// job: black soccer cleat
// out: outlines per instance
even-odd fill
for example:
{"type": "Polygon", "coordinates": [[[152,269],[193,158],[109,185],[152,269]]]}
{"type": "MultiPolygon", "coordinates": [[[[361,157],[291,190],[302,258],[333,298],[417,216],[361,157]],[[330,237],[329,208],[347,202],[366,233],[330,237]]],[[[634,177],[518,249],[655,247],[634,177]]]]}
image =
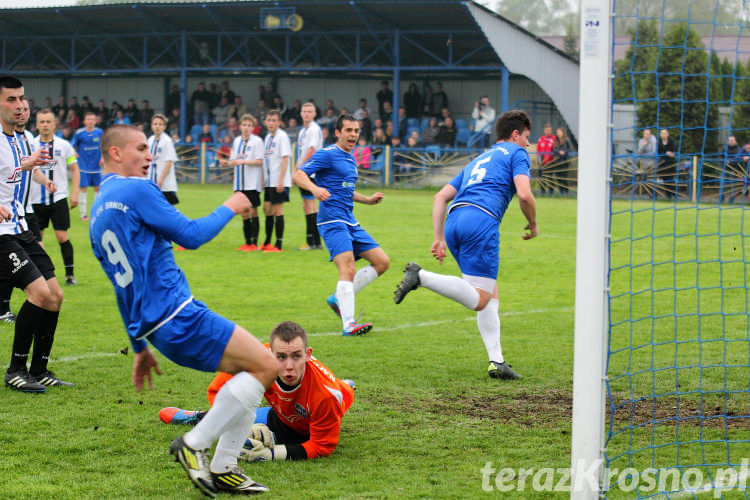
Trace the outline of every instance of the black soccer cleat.
{"type": "Polygon", "coordinates": [[[512,380],[521,379],[522,377],[512,369],[512,367],[505,362],[499,363],[490,360],[488,370],[488,375],[492,378],[499,379],[512,380]]]}
{"type": "Polygon", "coordinates": [[[254,494],[271,491],[268,487],[254,481],[241,470],[238,466],[234,466],[230,471],[223,473],[217,473],[211,472],[214,483],[218,490],[222,492],[227,492],[231,494],[254,494]]]}
{"type": "Polygon", "coordinates": [[[77,285],[77,281],[74,276],[70,275],[65,277],[65,284],[69,286],[76,285],[77,285]]]}
{"type": "Polygon", "coordinates": [[[71,387],[75,385],[70,382],[64,381],[60,379],[56,376],[54,372],[48,370],[37,375],[33,375],[33,378],[40,384],[50,387],[71,387]]]}
{"type": "Polygon", "coordinates": [[[204,450],[196,450],[188,446],[184,441],[183,436],[179,436],[170,444],[169,451],[182,466],[193,483],[204,495],[211,497],[215,497],[218,490],[213,480],[209,467],[208,449],[204,450]]]}
{"type": "Polygon", "coordinates": [[[46,391],[46,386],[39,383],[31,376],[25,367],[13,373],[5,373],[4,381],[6,386],[23,392],[36,393],[41,393],[46,391]]]}
{"type": "Polygon", "coordinates": [[[17,316],[13,313],[10,311],[9,311],[1,315],[0,316],[0,321],[13,324],[16,322],[17,316]]]}
{"type": "Polygon", "coordinates": [[[407,293],[418,288],[420,284],[419,275],[421,268],[419,265],[413,262],[409,262],[404,269],[404,275],[394,294],[394,301],[397,305],[403,300],[407,293]]]}

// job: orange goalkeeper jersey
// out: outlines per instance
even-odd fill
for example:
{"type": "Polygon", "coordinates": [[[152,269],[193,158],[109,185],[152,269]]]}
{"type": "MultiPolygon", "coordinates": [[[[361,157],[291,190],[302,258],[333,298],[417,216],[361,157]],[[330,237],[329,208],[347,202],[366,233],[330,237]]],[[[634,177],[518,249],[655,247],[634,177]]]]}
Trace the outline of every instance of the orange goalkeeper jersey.
{"type": "MultiPolygon", "coordinates": [[[[278,378],[264,394],[267,401],[281,421],[299,434],[309,436],[309,440],[302,444],[309,459],[317,457],[330,455],[338,444],[341,421],[345,413],[353,402],[354,392],[349,384],[338,379],[334,375],[326,366],[313,357],[306,365],[304,374],[299,384],[288,392],[279,386],[278,378]]],[[[208,398],[211,405],[220,388],[233,376],[219,371],[208,389],[208,398]]]]}

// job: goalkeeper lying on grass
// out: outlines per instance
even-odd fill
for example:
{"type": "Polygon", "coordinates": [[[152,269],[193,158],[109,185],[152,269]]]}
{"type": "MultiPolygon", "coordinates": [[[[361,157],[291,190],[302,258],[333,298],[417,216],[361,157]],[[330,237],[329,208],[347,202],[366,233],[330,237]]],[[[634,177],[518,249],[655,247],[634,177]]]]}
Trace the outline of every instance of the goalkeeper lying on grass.
{"type": "MultiPolygon", "coordinates": [[[[307,346],[307,333],[298,323],[284,321],[275,326],[270,336],[270,348],[279,363],[279,373],[277,379],[265,393],[265,397],[270,406],[258,408],[254,425],[239,458],[250,462],[291,459],[309,459],[331,455],[338,443],[341,420],[353,401],[353,381],[337,379],[330,370],[312,356],[312,348],[307,346]]],[[[172,407],[161,409],[159,416],[162,421],[173,424],[195,424],[206,413],[201,411],[187,411],[172,407]]],[[[219,390],[233,375],[219,372],[208,388],[208,398],[211,405],[219,390]]]]}

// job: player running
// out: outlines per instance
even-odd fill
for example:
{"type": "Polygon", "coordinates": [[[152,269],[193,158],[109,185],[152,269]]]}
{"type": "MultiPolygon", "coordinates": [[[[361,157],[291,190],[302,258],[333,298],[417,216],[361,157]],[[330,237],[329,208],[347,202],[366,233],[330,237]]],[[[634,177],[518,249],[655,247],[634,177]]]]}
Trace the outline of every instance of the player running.
{"type": "Polygon", "coordinates": [[[351,152],[356,145],[360,130],[357,120],[351,115],[340,115],[335,126],[336,143],[320,150],[303,166],[294,173],[294,181],[299,186],[310,191],[321,202],[317,220],[317,225],[329,251],[330,258],[336,265],[339,275],[336,292],[327,299],[327,303],[342,320],[344,336],[360,335],[368,332],[373,326],[369,323],[356,324],[355,319],[355,294],[388,270],[390,259],[369,234],[362,228],[353,216],[353,201],[374,206],[382,201],[384,194],[377,192],[368,197],[355,191],[357,176],[356,161],[351,152]],[[355,259],[364,258],[371,263],[355,273],[355,259]],[[309,175],[316,175],[316,183],[311,182],[309,175]]]}
{"type": "Polygon", "coordinates": [[[101,151],[100,144],[103,133],[103,131],[95,126],[96,122],[96,114],[92,111],[87,111],[84,117],[84,128],[77,130],[70,144],[77,150],[80,173],[80,190],[82,194],[79,201],[79,207],[82,220],[88,220],[87,203],[87,187],[93,187],[95,192],[95,197],[98,194],[101,177],[101,171],[100,167],[101,157],[101,151]]]}
{"type": "MultiPolygon", "coordinates": [[[[301,106],[300,114],[303,122],[303,126],[298,135],[297,148],[297,161],[295,167],[295,171],[310,160],[313,154],[323,146],[323,140],[321,128],[315,121],[316,110],[314,102],[307,102],[301,106]]],[[[315,198],[310,191],[300,188],[300,193],[303,200],[303,209],[306,219],[306,242],[299,250],[321,249],[320,235],[317,228],[317,214],[315,198]]]]}
{"type": "Polygon", "coordinates": [[[527,220],[525,240],[536,237],[539,233],[537,226],[535,200],[530,187],[530,163],[527,151],[531,120],[523,110],[512,110],[502,114],[495,125],[498,142],[471,162],[448,184],[434,196],[433,215],[434,240],[430,251],[441,264],[446,254],[446,242],[462,273],[462,278],[428,272],[412,261],[407,265],[403,277],[395,292],[394,301],[399,304],[408,292],[422,286],[477,312],[477,324],[489,358],[488,375],[493,378],[512,379],[522,378],[504,361],[500,341],[500,327],[497,278],[499,256],[498,241],[499,225],[514,193],[517,193],[520,207],[527,220]],[[449,209],[446,221],[446,204],[454,199],[449,209]]]}
{"type": "MultiPolygon", "coordinates": [[[[338,444],[342,418],[354,400],[353,381],[337,379],[330,370],[312,355],[312,349],[308,344],[306,331],[296,322],[284,321],[275,326],[271,333],[268,346],[278,361],[278,377],[264,395],[270,406],[259,408],[256,414],[254,426],[239,457],[251,462],[274,460],[289,460],[308,459],[329,456],[338,444]]],[[[165,423],[180,424],[191,424],[203,419],[204,411],[187,411],[172,407],[161,409],[159,416],[165,423]]],[[[218,390],[233,376],[219,372],[208,388],[208,402],[212,405],[218,390]]]]}
{"type": "Polygon", "coordinates": [[[142,389],[145,377],[152,388],[151,369],[160,374],[156,359],[146,344],[146,339],[167,357],[178,364],[202,371],[222,371],[236,375],[217,393],[213,408],[195,428],[172,442],[169,449],[186,471],[191,481],[206,495],[213,496],[219,491],[247,494],[269,490],[245,475],[237,464],[237,458],[252,425],[263,394],[276,377],[276,363],[271,353],[245,329],[211,311],[204,303],[194,300],[184,274],[175,263],[171,242],[194,249],[212,239],[235,215],[246,210],[249,203],[243,194],[237,192],[205,218],[189,220],[168,203],[156,184],[145,178],[152,160],[145,135],[133,126],[116,125],[107,129],[102,139],[105,172],[100,195],[93,204],[90,237],[94,253],[114,287],[118,305],[135,353],[132,380],[137,390],[142,389]],[[210,447],[218,438],[218,443],[210,466],[208,460],[210,447]]]}
{"type": "Polygon", "coordinates": [[[233,185],[234,191],[243,193],[251,203],[249,209],[241,214],[243,219],[243,232],[245,243],[236,249],[243,251],[257,251],[261,249],[257,244],[259,232],[259,221],[257,208],[260,204],[260,194],[263,189],[263,171],[264,145],[262,140],[252,132],[256,122],[255,118],[250,114],[246,114],[241,117],[239,126],[241,135],[234,139],[230,156],[228,160],[220,160],[221,166],[234,166],[234,178],[233,185]]]}

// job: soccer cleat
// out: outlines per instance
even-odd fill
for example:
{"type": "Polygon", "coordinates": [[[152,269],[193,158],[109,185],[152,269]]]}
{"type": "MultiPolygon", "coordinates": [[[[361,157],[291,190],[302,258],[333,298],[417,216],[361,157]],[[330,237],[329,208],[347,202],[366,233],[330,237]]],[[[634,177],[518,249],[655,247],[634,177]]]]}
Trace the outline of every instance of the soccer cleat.
{"type": "Polygon", "coordinates": [[[342,381],[348,384],[353,390],[356,389],[356,385],[354,381],[350,379],[343,379],[342,381]]]}
{"type": "Polygon", "coordinates": [[[10,311],[9,311],[1,315],[0,316],[0,321],[6,322],[7,323],[11,323],[11,324],[16,322],[17,316],[13,313],[10,311]]]}
{"type": "Polygon", "coordinates": [[[261,251],[264,251],[269,250],[275,247],[269,243],[264,243],[260,248],[261,251]]]}
{"type": "Polygon", "coordinates": [[[274,246],[269,246],[268,248],[264,248],[263,251],[265,253],[279,253],[284,251],[274,246]]]}
{"type": "Polygon", "coordinates": [[[342,336],[351,336],[364,335],[372,329],[373,325],[369,323],[365,323],[361,324],[352,323],[342,331],[342,336]]]}
{"type": "Polygon", "coordinates": [[[251,245],[246,245],[246,248],[243,249],[243,251],[248,252],[252,252],[261,250],[261,248],[254,244],[249,244],[251,245]]]}
{"type": "Polygon", "coordinates": [[[199,490],[207,496],[211,497],[215,497],[218,491],[209,468],[209,450],[195,450],[188,446],[184,441],[183,436],[179,436],[170,444],[169,451],[182,466],[187,473],[188,477],[199,490]]]}
{"type": "Polygon", "coordinates": [[[87,216],[82,216],[81,219],[83,221],[88,221],[89,219],[89,217],[87,216]]]}
{"type": "Polygon", "coordinates": [[[409,262],[406,266],[404,271],[404,275],[395,292],[394,293],[394,302],[397,304],[401,303],[407,293],[418,288],[420,284],[419,277],[419,272],[421,268],[419,265],[413,262],[409,262]]]}
{"type": "Polygon", "coordinates": [[[181,246],[178,245],[178,246],[174,248],[174,251],[185,251],[186,249],[185,247],[181,246]]]}
{"type": "Polygon", "coordinates": [[[234,249],[237,251],[248,251],[247,248],[251,245],[245,244],[244,244],[234,249]]]}
{"type": "Polygon", "coordinates": [[[255,482],[242,471],[236,464],[230,471],[223,473],[217,473],[211,472],[214,484],[219,491],[227,492],[231,494],[253,494],[271,491],[268,487],[262,484],[255,482]]]}
{"type": "Polygon", "coordinates": [[[304,251],[312,250],[313,248],[313,247],[307,244],[303,244],[301,247],[297,248],[297,250],[304,251]]]}
{"type": "Polygon", "coordinates": [[[70,382],[64,381],[60,379],[51,371],[48,370],[37,375],[31,375],[39,384],[50,387],[71,387],[75,385],[70,382]]]}
{"type": "Polygon", "coordinates": [[[488,374],[491,378],[500,379],[510,380],[521,379],[522,377],[511,368],[506,362],[498,363],[494,361],[490,361],[488,368],[488,374]]]}
{"type": "Polygon", "coordinates": [[[176,425],[194,425],[203,418],[206,412],[198,410],[194,411],[183,410],[175,407],[165,407],[160,410],[159,417],[164,423],[176,425]]]}
{"type": "Polygon", "coordinates": [[[46,387],[38,382],[30,375],[25,367],[13,373],[6,372],[4,380],[6,386],[24,392],[41,393],[46,391],[46,387]]]}
{"type": "Polygon", "coordinates": [[[77,285],[77,281],[74,276],[70,275],[65,277],[65,284],[69,286],[76,285],[77,285]]]}
{"type": "Polygon", "coordinates": [[[329,306],[333,311],[340,319],[341,316],[340,309],[338,303],[338,301],[334,293],[328,297],[326,301],[329,306]]]}

